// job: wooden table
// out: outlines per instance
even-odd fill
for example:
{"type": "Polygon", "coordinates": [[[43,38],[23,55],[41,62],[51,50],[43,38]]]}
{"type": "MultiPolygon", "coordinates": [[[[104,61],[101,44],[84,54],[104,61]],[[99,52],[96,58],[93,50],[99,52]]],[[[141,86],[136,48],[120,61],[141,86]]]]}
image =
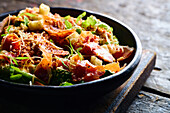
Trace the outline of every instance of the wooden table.
{"type": "MultiPolygon", "coordinates": [[[[72,7],[77,8],[86,9],[102,13],[111,16],[120,20],[132,28],[136,32],[140,39],[142,43],[144,49],[149,49],[157,53],[156,68],[154,69],[139,93],[138,94],[135,99],[126,112],[128,113],[135,112],[157,113],[164,112],[170,112],[170,67],[169,63],[170,61],[170,49],[169,51],[170,45],[170,0],[156,0],[158,1],[152,0],[112,0],[35,0],[37,1],[31,0],[0,0],[0,13],[11,11],[31,6],[37,6],[42,2],[51,6],[62,7],[72,7]]],[[[1,110],[3,106],[0,106],[1,110]]]]}

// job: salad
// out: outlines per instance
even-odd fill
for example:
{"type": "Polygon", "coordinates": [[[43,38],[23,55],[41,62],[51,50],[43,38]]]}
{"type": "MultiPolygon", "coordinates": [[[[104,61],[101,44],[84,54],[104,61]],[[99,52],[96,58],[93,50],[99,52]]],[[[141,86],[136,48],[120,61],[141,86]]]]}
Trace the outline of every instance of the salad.
{"type": "Polygon", "coordinates": [[[1,79],[17,83],[20,83],[32,85],[46,85],[67,86],[76,84],[95,80],[111,75],[118,72],[123,69],[126,65],[126,63],[120,66],[120,62],[124,61],[131,55],[135,48],[126,46],[119,45],[119,41],[116,37],[116,34],[113,34],[113,28],[103,22],[92,15],[86,18],[86,12],[84,12],[77,17],[73,17],[69,15],[65,15],[65,17],[61,17],[57,12],[53,15],[50,11],[50,7],[42,3],[39,7],[29,8],[22,10],[16,15],[10,15],[3,20],[0,24],[0,39],[1,43],[0,48],[0,79],[1,79]]]}

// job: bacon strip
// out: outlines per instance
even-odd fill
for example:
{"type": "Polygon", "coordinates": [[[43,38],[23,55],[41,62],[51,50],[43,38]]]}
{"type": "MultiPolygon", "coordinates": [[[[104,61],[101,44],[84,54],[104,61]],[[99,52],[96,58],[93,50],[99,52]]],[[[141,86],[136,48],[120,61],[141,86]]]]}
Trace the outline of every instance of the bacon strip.
{"type": "Polygon", "coordinates": [[[90,43],[85,43],[83,48],[81,52],[84,54],[89,55],[95,55],[100,58],[107,62],[111,62],[115,61],[114,57],[107,51],[103,48],[97,44],[92,42],[90,43]]]}

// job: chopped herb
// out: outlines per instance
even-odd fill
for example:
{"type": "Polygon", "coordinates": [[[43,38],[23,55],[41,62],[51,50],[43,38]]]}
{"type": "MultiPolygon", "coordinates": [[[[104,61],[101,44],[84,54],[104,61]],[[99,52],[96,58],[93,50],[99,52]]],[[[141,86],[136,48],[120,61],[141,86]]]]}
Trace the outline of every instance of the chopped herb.
{"type": "Polygon", "coordinates": [[[70,86],[74,84],[68,82],[64,82],[59,85],[60,86],[70,86]]]}
{"type": "Polygon", "coordinates": [[[114,34],[113,38],[114,42],[113,40],[113,44],[119,45],[119,42],[116,36],[114,34]]]}
{"type": "Polygon", "coordinates": [[[66,20],[70,18],[72,16],[69,15],[67,16],[65,16],[64,19],[66,20]]]}
{"type": "Polygon", "coordinates": [[[103,24],[101,24],[97,27],[105,28],[103,29],[108,29],[108,26],[103,24]]]}
{"type": "Polygon", "coordinates": [[[18,64],[16,59],[21,60],[25,59],[29,59],[29,57],[17,57],[13,58],[15,57],[9,57],[11,56],[3,55],[10,59],[12,59],[13,63],[14,62],[17,66],[18,64]]]}
{"type": "Polygon", "coordinates": [[[76,32],[80,34],[81,34],[82,29],[81,31],[81,29],[76,29],[76,32]]]}
{"type": "Polygon", "coordinates": [[[20,79],[22,76],[22,74],[15,74],[17,75],[12,75],[10,76],[10,80],[14,80],[13,81],[20,79]]]}
{"type": "Polygon", "coordinates": [[[9,31],[11,27],[12,26],[8,26],[7,31],[9,34],[9,31]]]}
{"type": "MultiPolygon", "coordinates": [[[[12,59],[13,62],[17,65],[18,65],[17,61],[15,61],[17,60],[12,57],[5,55],[3,55],[10,59],[12,59]]],[[[12,62],[11,63],[12,65],[12,62]]]]}
{"type": "Polygon", "coordinates": [[[30,73],[24,72],[26,71],[21,71],[19,68],[14,66],[10,66],[14,71],[14,73],[19,74],[23,75],[21,76],[25,78],[24,79],[28,81],[32,81],[33,77],[34,79],[34,80],[39,82],[43,84],[46,84],[41,80],[39,79],[35,76],[30,73]]]}
{"type": "Polygon", "coordinates": [[[17,61],[13,58],[12,57],[13,62],[17,65],[18,65],[17,61]]]}
{"type": "Polygon", "coordinates": [[[84,12],[78,16],[76,22],[77,24],[81,18],[82,19],[85,15],[86,17],[86,12],[84,12]]]}
{"type": "Polygon", "coordinates": [[[107,31],[111,31],[112,33],[113,30],[114,29],[106,24],[101,24],[97,27],[100,27],[106,29],[107,31]]]}
{"type": "Polygon", "coordinates": [[[10,65],[9,72],[10,70],[10,75],[13,75],[14,73],[14,69],[10,68],[12,67],[10,65]]]}
{"type": "Polygon", "coordinates": [[[24,17],[24,25],[28,26],[29,21],[27,17],[25,15],[24,17]]]}
{"type": "Polygon", "coordinates": [[[7,34],[3,34],[0,36],[5,36],[10,33],[9,32],[9,31],[11,27],[12,26],[8,26],[7,30],[7,34]]]}
{"type": "Polygon", "coordinates": [[[21,71],[20,69],[14,66],[11,66],[11,68],[18,72],[21,71]]]}
{"type": "Polygon", "coordinates": [[[0,36],[6,36],[8,34],[3,34],[0,36]]]}
{"type": "Polygon", "coordinates": [[[69,69],[69,68],[60,58],[56,57],[54,57],[61,61],[63,65],[69,69]]]}
{"type": "Polygon", "coordinates": [[[68,39],[69,41],[70,46],[66,45],[64,45],[70,49],[70,55],[68,57],[72,56],[74,51],[75,51],[71,43],[70,39],[68,39]]]}
{"type": "Polygon", "coordinates": [[[62,61],[61,61],[63,65],[69,69],[69,67],[62,61]]]}
{"type": "Polygon", "coordinates": [[[117,39],[117,38],[114,34],[113,39],[117,39]]]}
{"type": "Polygon", "coordinates": [[[67,45],[64,45],[70,49],[70,53],[69,56],[66,57],[68,58],[73,55],[73,50],[71,49],[72,48],[67,45]]]}
{"type": "Polygon", "coordinates": [[[26,15],[30,17],[32,17],[37,16],[35,14],[27,13],[23,13],[26,15]]]}
{"type": "Polygon", "coordinates": [[[97,32],[95,31],[91,31],[92,34],[95,34],[97,32]]]}
{"type": "Polygon", "coordinates": [[[29,59],[29,57],[15,57],[15,59],[23,60],[24,59],[29,59]]]}
{"type": "Polygon", "coordinates": [[[50,41],[51,43],[55,43],[54,42],[51,38],[50,41]]]}
{"type": "Polygon", "coordinates": [[[32,17],[36,16],[36,14],[26,13],[22,13],[17,16],[20,18],[22,16],[28,15],[26,16],[32,17]]]}
{"type": "Polygon", "coordinates": [[[67,29],[73,28],[72,27],[72,25],[69,21],[65,20],[65,24],[67,29]]]}
{"type": "Polygon", "coordinates": [[[95,19],[94,20],[93,16],[89,16],[91,17],[87,17],[87,19],[83,22],[82,23],[82,27],[85,28],[90,27],[88,26],[93,26],[97,23],[95,19]]]}
{"type": "Polygon", "coordinates": [[[104,43],[107,45],[110,43],[106,42],[104,43]]]}
{"type": "Polygon", "coordinates": [[[74,49],[71,43],[71,42],[69,38],[69,43],[72,51],[74,51],[74,49]]]}
{"type": "Polygon", "coordinates": [[[110,26],[110,31],[113,32],[113,28],[111,27],[110,26]]]}
{"type": "Polygon", "coordinates": [[[67,45],[66,45],[70,50],[71,53],[70,54],[68,57],[72,56],[73,54],[73,52],[79,55],[80,59],[82,60],[83,57],[79,51],[83,48],[81,47],[80,47],[75,51],[71,43],[70,38],[69,41],[70,47],[67,45]]]}
{"type": "Polygon", "coordinates": [[[78,51],[82,50],[82,47],[79,47],[76,51],[79,56],[82,62],[82,56],[80,52],[78,51]]]}

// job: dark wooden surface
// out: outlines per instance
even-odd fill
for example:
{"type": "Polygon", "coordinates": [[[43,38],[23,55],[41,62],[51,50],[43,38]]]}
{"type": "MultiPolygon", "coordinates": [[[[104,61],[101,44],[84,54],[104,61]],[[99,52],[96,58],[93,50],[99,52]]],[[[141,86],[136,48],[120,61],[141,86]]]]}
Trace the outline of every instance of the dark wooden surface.
{"type": "Polygon", "coordinates": [[[170,64],[169,66],[170,58],[170,54],[169,50],[170,46],[170,23],[169,25],[170,19],[170,0],[113,0],[35,0],[0,0],[0,13],[11,11],[27,7],[39,6],[38,5],[43,2],[51,6],[64,7],[71,7],[91,10],[109,15],[120,20],[132,28],[136,32],[140,39],[142,43],[144,49],[149,49],[155,51],[157,54],[156,67],[158,67],[157,70],[153,70],[150,76],[144,85],[142,93],[144,93],[142,97],[137,96],[136,98],[129,108],[127,112],[129,113],[134,112],[150,112],[155,113],[155,111],[163,110],[161,112],[168,112],[169,108],[170,102],[169,98],[162,97],[164,96],[169,97],[170,93],[170,64]],[[151,97],[158,97],[162,98],[155,101],[151,101],[150,97],[146,96],[148,91],[151,97]],[[157,94],[151,94],[155,92],[157,94]],[[149,108],[148,105],[152,105],[149,108]]]}

